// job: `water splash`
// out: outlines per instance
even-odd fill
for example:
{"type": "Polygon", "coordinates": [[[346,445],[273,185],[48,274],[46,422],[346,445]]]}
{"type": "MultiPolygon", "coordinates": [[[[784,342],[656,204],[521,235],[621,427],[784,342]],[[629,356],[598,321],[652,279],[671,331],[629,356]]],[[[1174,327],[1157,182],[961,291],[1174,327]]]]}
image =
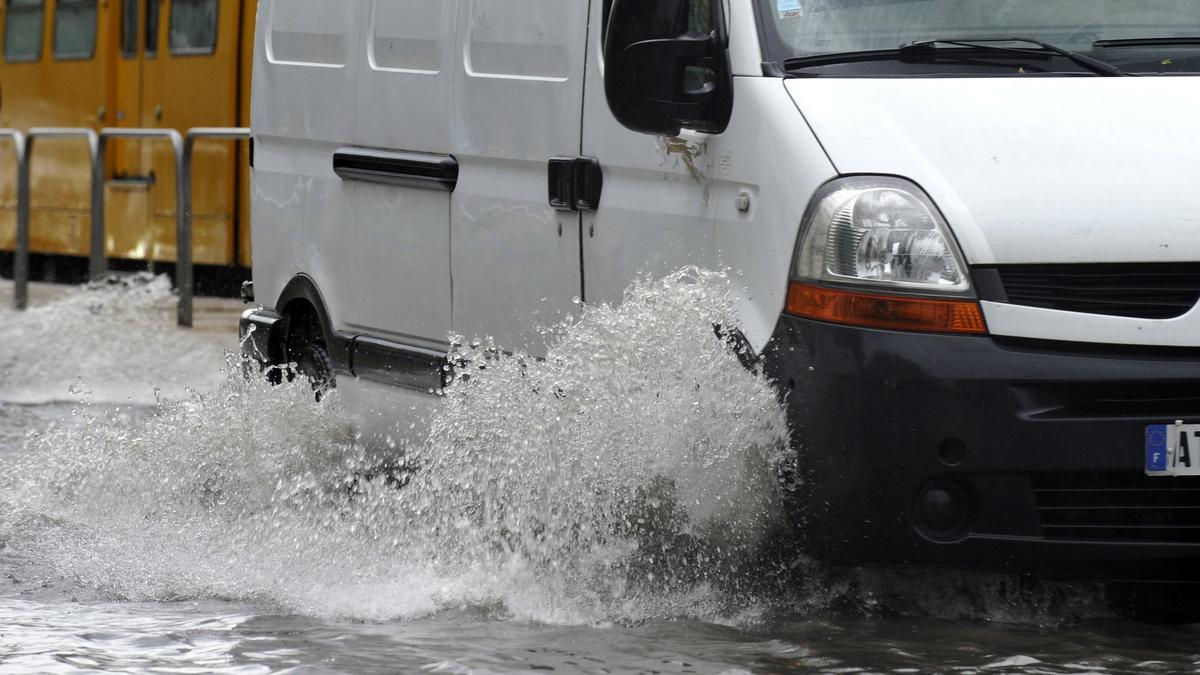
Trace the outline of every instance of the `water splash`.
{"type": "Polygon", "coordinates": [[[186,398],[189,387],[208,392],[220,384],[224,350],[231,346],[227,337],[175,329],[173,321],[175,299],[168,277],[143,273],[106,279],[69,290],[50,301],[18,313],[6,307],[0,309],[0,402],[28,404],[85,399],[96,402],[123,402],[153,403],[157,397],[186,398]]]}
{"type": "MultiPolygon", "coordinates": [[[[618,307],[585,306],[579,317],[548,330],[545,358],[506,353],[490,342],[456,339],[457,380],[446,392],[422,442],[367,442],[357,436],[336,392],[317,403],[306,383],[273,386],[242,378],[240,364],[231,359],[207,393],[135,407],[78,403],[74,416],[46,413],[22,426],[33,430],[20,453],[9,451],[0,472],[0,571],[29,597],[137,600],[234,599],[315,615],[377,620],[425,616],[451,608],[564,624],[644,621],[683,617],[728,624],[848,608],[853,614],[913,613],[962,619],[1053,625],[1104,613],[1098,589],[931,572],[828,570],[803,560],[793,540],[772,548],[789,529],[779,515],[773,466],[788,443],[783,415],[771,384],[744,367],[713,326],[735,327],[723,274],[687,269],[659,280],[639,279],[618,307]]],[[[110,339],[161,321],[161,303],[171,301],[164,279],[118,288],[102,286],[74,294],[0,335],[3,346],[15,335],[60,334],[93,307],[103,318],[85,324],[98,337],[77,352],[103,348],[110,377],[159,382],[176,333],[168,327],[137,352],[115,356],[110,339]]],[[[37,369],[3,371],[18,394],[47,374],[86,395],[79,365],[50,363],[37,369]]],[[[0,451],[21,441],[0,436],[0,451]]]]}
{"type": "Polygon", "coordinates": [[[365,447],[346,423],[336,394],[315,403],[306,385],[271,386],[241,379],[238,363],[228,364],[226,381],[213,393],[157,405],[139,420],[84,410],[84,422],[48,430],[29,441],[28,458],[8,471],[3,492],[11,514],[2,537],[29,562],[23,572],[67,580],[75,590],[128,599],[234,598],[272,603],[301,612],[372,619],[420,616],[443,608],[467,605],[554,623],[588,623],[685,616],[714,620],[745,609],[754,579],[746,564],[777,517],[773,463],[788,441],[784,418],[771,384],[745,368],[712,326],[734,327],[725,275],[688,268],[663,279],[635,282],[619,307],[587,306],[576,320],[554,328],[544,360],[504,353],[486,342],[456,348],[460,378],[448,391],[423,443],[392,448],[365,447]]]}

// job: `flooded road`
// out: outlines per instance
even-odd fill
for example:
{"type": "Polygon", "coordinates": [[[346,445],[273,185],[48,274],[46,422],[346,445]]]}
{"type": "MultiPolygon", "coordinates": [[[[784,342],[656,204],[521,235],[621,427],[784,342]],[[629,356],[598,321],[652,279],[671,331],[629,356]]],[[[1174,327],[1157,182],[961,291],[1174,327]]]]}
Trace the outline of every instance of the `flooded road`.
{"type": "Polygon", "coordinates": [[[355,672],[762,673],[946,672],[1025,673],[1195,673],[1196,659],[1179,654],[1180,640],[1194,644],[1195,633],[1099,622],[1063,630],[929,620],[795,617],[762,625],[731,627],[696,621],[651,622],[630,627],[610,626],[564,627],[503,619],[475,609],[447,610],[419,620],[361,623],[276,613],[269,608],[210,601],[181,603],[90,603],[5,600],[0,610],[5,629],[0,645],[4,670],[43,672],[54,670],[158,670],[164,672],[355,672]]]}
{"type": "Polygon", "coordinates": [[[556,329],[548,359],[538,361],[466,347],[468,377],[449,391],[427,434],[365,439],[357,433],[337,392],[317,403],[302,382],[278,387],[244,380],[225,352],[236,348],[236,332],[218,320],[193,332],[174,329],[166,283],[150,280],[46,295],[25,315],[0,307],[0,671],[345,672],[777,673],[782,672],[1200,672],[1200,627],[1139,624],[1112,616],[1100,588],[921,572],[823,570],[787,546],[768,478],[785,433],[769,385],[749,375],[711,334],[725,297],[719,277],[698,273],[632,288],[622,309],[592,308],[576,323],[556,329]],[[669,351],[645,347],[655,334],[676,336],[669,351]]]}

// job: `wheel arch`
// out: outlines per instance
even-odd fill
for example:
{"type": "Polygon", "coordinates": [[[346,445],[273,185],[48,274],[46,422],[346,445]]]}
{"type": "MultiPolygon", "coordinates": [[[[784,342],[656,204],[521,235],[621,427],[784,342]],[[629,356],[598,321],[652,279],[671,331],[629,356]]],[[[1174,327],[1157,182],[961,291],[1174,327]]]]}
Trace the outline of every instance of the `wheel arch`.
{"type": "Polygon", "coordinates": [[[342,338],[334,328],[324,299],[315,281],[309,275],[301,273],[294,276],[284,287],[275,304],[275,309],[284,319],[284,344],[291,331],[291,322],[301,316],[310,313],[315,317],[327,350],[336,368],[345,371],[349,370],[347,340],[342,338]]]}

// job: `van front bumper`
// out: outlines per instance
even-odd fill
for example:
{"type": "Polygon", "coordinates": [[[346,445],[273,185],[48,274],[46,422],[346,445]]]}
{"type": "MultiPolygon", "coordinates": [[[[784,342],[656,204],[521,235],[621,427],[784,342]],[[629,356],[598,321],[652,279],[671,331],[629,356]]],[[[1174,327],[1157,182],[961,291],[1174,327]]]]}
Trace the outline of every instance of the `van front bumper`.
{"type": "Polygon", "coordinates": [[[1200,581],[1200,477],[1149,477],[1144,474],[1145,429],[1148,424],[1200,421],[1200,349],[1134,349],[973,336],[919,334],[839,326],[784,315],[763,355],[765,371],[785,393],[795,460],[783,473],[793,512],[809,554],[820,559],[856,563],[931,563],[992,570],[1032,572],[1051,577],[1160,581],[1200,581]]]}

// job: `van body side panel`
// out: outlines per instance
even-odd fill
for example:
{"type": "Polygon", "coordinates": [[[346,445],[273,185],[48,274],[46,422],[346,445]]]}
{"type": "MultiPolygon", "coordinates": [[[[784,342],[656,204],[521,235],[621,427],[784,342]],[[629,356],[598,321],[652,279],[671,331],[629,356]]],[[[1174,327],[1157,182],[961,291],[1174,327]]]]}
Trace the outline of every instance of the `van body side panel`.
{"type": "Polygon", "coordinates": [[[788,277],[800,225],[811,195],[823,184],[837,177],[837,172],[808,126],[796,115],[782,81],[776,78],[740,77],[735,79],[735,105],[730,127],[713,141],[712,171],[716,178],[711,197],[714,207],[717,264],[732,269],[731,289],[738,318],[749,343],[760,352],[767,344],[784,307],[788,277]],[[736,197],[745,191],[750,198],[749,210],[743,213],[736,207],[736,197]]]}
{"type": "Polygon", "coordinates": [[[588,0],[459,0],[459,25],[453,100],[451,111],[452,150],[459,163],[458,184],[451,198],[451,240],[454,330],[467,338],[491,336],[506,348],[541,351],[544,343],[535,326],[555,324],[574,307],[571,299],[582,294],[578,213],[551,209],[548,203],[548,159],[558,156],[573,157],[579,155],[588,0]]]}
{"type": "MultiPolygon", "coordinates": [[[[400,341],[445,344],[451,325],[450,250],[450,194],[433,182],[428,188],[348,179],[345,184],[349,220],[347,234],[356,253],[356,262],[340,270],[356,292],[349,294],[344,310],[346,321],[358,330],[390,334],[400,341]]],[[[356,145],[362,148],[404,153],[429,153],[444,157],[450,154],[451,101],[457,4],[435,0],[372,0],[364,5],[366,31],[355,38],[355,48],[367,55],[357,63],[359,86],[356,108],[356,145]]]]}
{"type": "Polygon", "coordinates": [[[350,209],[345,201],[343,181],[333,172],[333,155],[338,148],[354,144],[354,105],[357,89],[354,66],[365,50],[350,49],[350,42],[364,19],[365,0],[327,3],[316,0],[265,0],[261,3],[255,44],[251,124],[255,141],[251,199],[255,292],[258,301],[270,308],[291,277],[303,273],[311,276],[322,293],[333,325],[340,326],[350,295],[360,290],[349,285],[344,269],[357,264],[357,254],[346,234],[350,209]]]}
{"type": "Polygon", "coordinates": [[[367,58],[360,63],[361,81],[356,116],[360,142],[368,145],[419,152],[446,153],[450,151],[450,102],[456,57],[455,49],[459,3],[439,0],[371,0],[366,31],[355,48],[366,51],[367,58]]]}

